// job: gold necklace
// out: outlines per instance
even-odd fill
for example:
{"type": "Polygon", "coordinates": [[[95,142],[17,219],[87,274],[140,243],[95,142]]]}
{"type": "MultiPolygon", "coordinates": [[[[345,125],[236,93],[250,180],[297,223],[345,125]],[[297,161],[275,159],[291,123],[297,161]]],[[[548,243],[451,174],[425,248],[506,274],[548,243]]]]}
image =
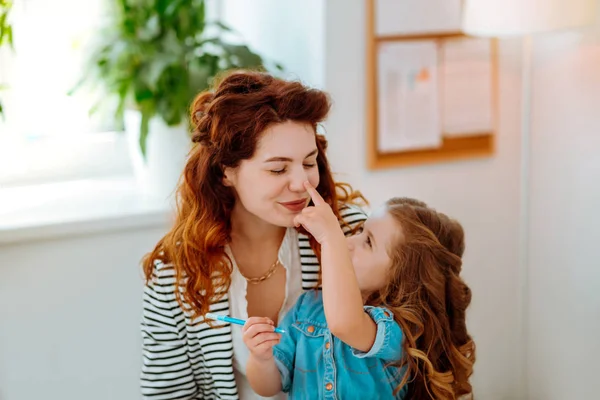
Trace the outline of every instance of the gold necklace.
{"type": "Polygon", "coordinates": [[[249,278],[240,272],[241,275],[245,278],[248,283],[253,284],[258,284],[270,278],[275,272],[280,263],[278,258],[265,274],[259,277],[255,278],[249,278]]]}

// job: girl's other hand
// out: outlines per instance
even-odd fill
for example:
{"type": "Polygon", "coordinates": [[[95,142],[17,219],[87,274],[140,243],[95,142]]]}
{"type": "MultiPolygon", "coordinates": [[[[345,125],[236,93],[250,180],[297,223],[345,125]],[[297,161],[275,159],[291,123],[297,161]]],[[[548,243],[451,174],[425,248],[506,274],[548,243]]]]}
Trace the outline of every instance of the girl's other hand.
{"type": "Polygon", "coordinates": [[[251,317],[246,322],[242,330],[244,342],[254,357],[259,360],[264,361],[270,360],[273,356],[273,346],[279,343],[281,336],[280,334],[274,332],[275,327],[273,321],[265,317],[251,317]]]}

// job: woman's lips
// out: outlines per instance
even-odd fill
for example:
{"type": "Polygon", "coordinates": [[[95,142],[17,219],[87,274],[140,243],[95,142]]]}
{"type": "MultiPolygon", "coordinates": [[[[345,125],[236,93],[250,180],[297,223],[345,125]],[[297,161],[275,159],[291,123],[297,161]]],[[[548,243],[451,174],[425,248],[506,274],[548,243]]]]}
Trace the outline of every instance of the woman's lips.
{"type": "Polygon", "coordinates": [[[282,202],[278,203],[280,204],[289,210],[293,212],[297,213],[301,211],[304,209],[307,203],[307,199],[303,199],[299,200],[290,202],[282,202]]]}

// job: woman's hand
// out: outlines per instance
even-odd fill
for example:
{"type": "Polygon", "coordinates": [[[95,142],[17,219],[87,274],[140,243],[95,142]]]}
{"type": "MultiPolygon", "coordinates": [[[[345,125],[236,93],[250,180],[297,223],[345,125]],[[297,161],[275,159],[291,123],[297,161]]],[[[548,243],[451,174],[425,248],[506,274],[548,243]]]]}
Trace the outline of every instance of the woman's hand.
{"type": "Polygon", "coordinates": [[[273,358],[273,346],[279,343],[281,336],[280,334],[274,332],[275,327],[273,321],[265,317],[251,317],[246,322],[242,330],[244,342],[249,349],[252,355],[259,361],[267,361],[273,358]]]}
{"type": "Polygon", "coordinates": [[[338,220],[330,206],[325,201],[312,185],[307,180],[304,185],[312,200],[314,205],[304,208],[294,219],[295,226],[302,226],[322,245],[326,242],[332,239],[343,239],[344,235],[342,231],[338,220]]]}

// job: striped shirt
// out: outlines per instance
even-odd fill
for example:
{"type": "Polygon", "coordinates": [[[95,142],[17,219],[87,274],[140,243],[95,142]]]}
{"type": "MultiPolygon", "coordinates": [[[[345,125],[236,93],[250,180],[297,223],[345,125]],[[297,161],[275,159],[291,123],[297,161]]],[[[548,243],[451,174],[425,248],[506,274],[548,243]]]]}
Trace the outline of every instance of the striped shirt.
{"type": "MultiPolygon", "coordinates": [[[[239,400],[235,379],[233,364],[233,344],[230,324],[216,325],[213,329],[199,316],[192,321],[189,305],[180,306],[176,299],[176,284],[174,267],[156,260],[152,278],[145,287],[143,298],[143,313],[141,327],[143,342],[143,361],[141,377],[141,390],[144,398],[157,400],[192,399],[239,400]]],[[[298,234],[302,271],[302,289],[307,290],[314,288],[318,281],[319,264],[306,235],[298,234]]],[[[367,218],[359,207],[345,206],[339,209],[343,219],[352,228],[367,218]]],[[[226,293],[219,301],[210,305],[210,312],[229,314],[229,299],[226,293]]],[[[350,228],[344,227],[345,234],[350,235],[350,228]]]]}

